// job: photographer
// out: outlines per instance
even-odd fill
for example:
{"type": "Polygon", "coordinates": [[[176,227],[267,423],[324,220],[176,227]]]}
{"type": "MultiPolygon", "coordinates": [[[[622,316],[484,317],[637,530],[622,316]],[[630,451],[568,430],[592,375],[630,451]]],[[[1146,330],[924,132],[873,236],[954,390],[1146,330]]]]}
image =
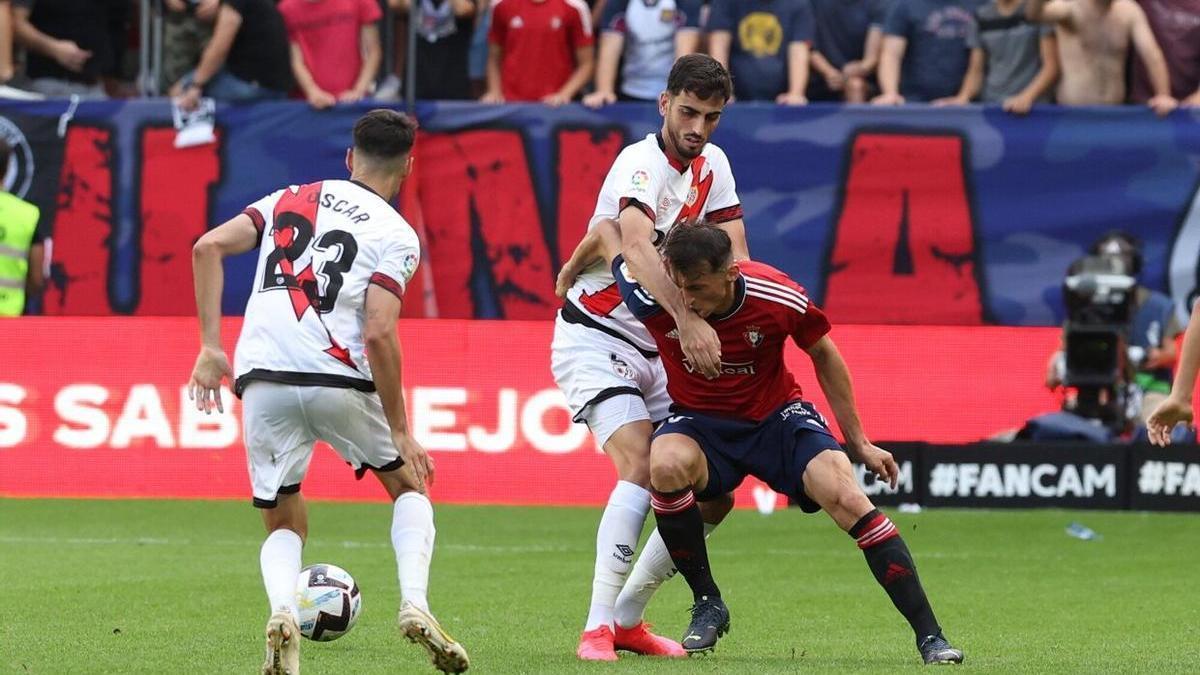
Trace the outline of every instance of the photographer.
{"type": "MultiPolygon", "coordinates": [[[[1111,231],[1095,242],[1088,251],[1091,257],[1077,261],[1069,272],[1068,287],[1074,279],[1083,279],[1091,273],[1085,271],[1091,261],[1109,264],[1118,274],[1110,274],[1108,278],[1120,278],[1122,273],[1132,280],[1127,319],[1117,320],[1120,336],[1117,344],[1124,344],[1125,353],[1117,356],[1116,379],[1100,392],[1100,399],[1106,399],[1110,393],[1119,396],[1127,393],[1129,397],[1125,413],[1119,413],[1115,425],[1119,429],[1131,420],[1141,424],[1170,391],[1173,367],[1177,356],[1176,337],[1183,331],[1177,321],[1172,299],[1135,281],[1142,268],[1142,254],[1139,241],[1127,232],[1111,231]]],[[[1085,321],[1069,320],[1064,327],[1063,340],[1064,349],[1055,352],[1049,360],[1046,377],[1046,386],[1053,389],[1065,384],[1071,385],[1066,347],[1073,327],[1078,331],[1090,330],[1085,321]]],[[[1076,307],[1076,312],[1086,315],[1094,307],[1076,307]]],[[[1082,417],[1093,417],[1088,411],[1075,410],[1082,417]]],[[[1082,294],[1077,293],[1073,296],[1068,290],[1068,303],[1082,294]]],[[[1101,400],[1102,405],[1117,401],[1101,400]]]]}

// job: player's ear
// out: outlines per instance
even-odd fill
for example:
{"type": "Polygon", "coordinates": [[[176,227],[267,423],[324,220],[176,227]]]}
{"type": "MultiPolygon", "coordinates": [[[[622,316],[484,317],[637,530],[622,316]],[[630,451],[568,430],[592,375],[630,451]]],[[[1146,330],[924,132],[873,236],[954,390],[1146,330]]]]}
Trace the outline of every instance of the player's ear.
{"type": "Polygon", "coordinates": [[[668,92],[664,91],[660,93],[659,100],[659,109],[660,115],[665,117],[667,113],[668,106],[670,98],[668,92]]]}
{"type": "Polygon", "coordinates": [[[349,172],[353,173],[354,154],[353,147],[347,149],[345,160],[346,167],[349,172]]]}
{"type": "Polygon", "coordinates": [[[410,153],[405,160],[405,166],[402,177],[407,178],[411,174],[414,164],[414,158],[410,153]]]}
{"type": "Polygon", "coordinates": [[[726,277],[727,281],[732,282],[736,280],[740,274],[740,267],[736,261],[729,264],[726,269],[726,277]]]}

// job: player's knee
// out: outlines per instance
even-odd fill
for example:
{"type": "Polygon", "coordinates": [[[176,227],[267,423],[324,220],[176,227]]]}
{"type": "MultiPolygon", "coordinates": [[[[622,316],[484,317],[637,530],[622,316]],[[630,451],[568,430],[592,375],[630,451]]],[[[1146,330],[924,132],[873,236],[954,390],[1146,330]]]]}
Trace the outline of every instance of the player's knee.
{"type": "Polygon", "coordinates": [[[655,489],[661,491],[673,491],[691,487],[690,472],[693,460],[688,451],[667,446],[655,450],[650,460],[650,482],[655,489]]]}

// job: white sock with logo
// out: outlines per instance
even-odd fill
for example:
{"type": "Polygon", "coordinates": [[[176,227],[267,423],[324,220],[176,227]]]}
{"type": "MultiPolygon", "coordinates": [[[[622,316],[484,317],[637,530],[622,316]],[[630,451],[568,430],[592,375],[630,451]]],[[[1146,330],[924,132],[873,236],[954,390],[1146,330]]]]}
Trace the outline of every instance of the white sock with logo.
{"type": "MultiPolygon", "coordinates": [[[[650,600],[662,583],[675,575],[677,571],[659,532],[656,528],[651,534],[616,601],[614,615],[616,625],[625,628],[632,628],[643,620],[645,610],[650,600]]],[[[706,539],[717,526],[714,524],[704,523],[704,534],[706,539]]]]}
{"type": "Polygon", "coordinates": [[[432,504],[424,494],[413,492],[406,492],[395,501],[391,531],[391,537],[396,557],[402,599],[423,610],[428,611],[427,593],[429,572],[436,531],[434,524],[432,504]]]}
{"type": "Polygon", "coordinates": [[[612,492],[599,524],[596,542],[596,555],[591,602],[585,630],[592,630],[606,625],[612,630],[615,603],[632,566],[641,532],[650,507],[650,492],[631,482],[619,481],[612,492]]]}
{"type": "Polygon", "coordinates": [[[299,616],[296,599],[296,586],[301,567],[303,541],[297,532],[287,529],[278,529],[271,532],[263,543],[260,552],[260,566],[265,589],[270,603],[272,613],[282,610],[289,611],[297,621],[299,616]]]}

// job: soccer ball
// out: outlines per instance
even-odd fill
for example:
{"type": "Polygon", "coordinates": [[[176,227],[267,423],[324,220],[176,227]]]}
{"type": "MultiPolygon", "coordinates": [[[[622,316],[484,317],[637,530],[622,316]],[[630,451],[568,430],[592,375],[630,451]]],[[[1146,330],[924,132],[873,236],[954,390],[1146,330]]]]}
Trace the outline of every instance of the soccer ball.
{"type": "Polygon", "coordinates": [[[299,613],[300,631],[305,638],[316,641],[331,641],[343,636],[353,628],[361,609],[361,596],[358,586],[350,574],[343,569],[331,564],[315,564],[304,568],[297,579],[296,596],[299,613]]]}

